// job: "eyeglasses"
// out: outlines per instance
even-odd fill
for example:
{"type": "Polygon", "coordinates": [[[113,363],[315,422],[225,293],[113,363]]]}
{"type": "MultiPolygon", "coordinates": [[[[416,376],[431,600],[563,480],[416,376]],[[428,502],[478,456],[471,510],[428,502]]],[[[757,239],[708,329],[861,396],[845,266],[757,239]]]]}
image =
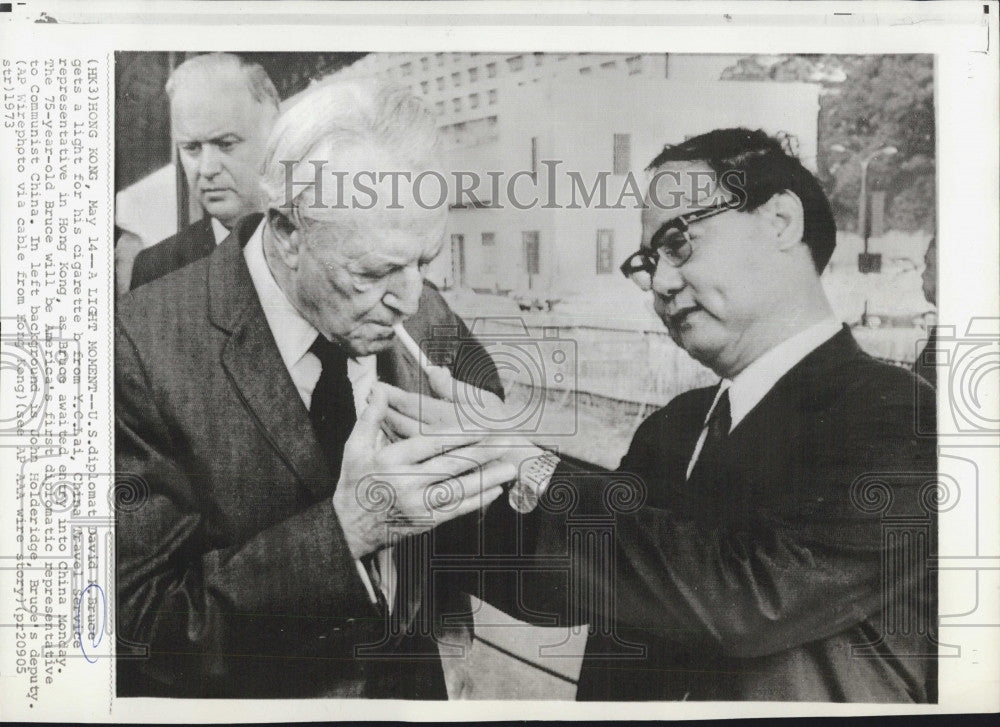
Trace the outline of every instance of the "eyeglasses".
{"type": "Polygon", "coordinates": [[[631,279],[638,273],[645,273],[651,277],[655,274],[659,260],[664,260],[673,267],[680,267],[688,261],[692,254],[692,243],[689,233],[691,224],[723,213],[736,208],[732,202],[725,202],[672,218],[663,224],[650,239],[649,249],[641,249],[628,257],[619,268],[625,277],[631,279]]]}

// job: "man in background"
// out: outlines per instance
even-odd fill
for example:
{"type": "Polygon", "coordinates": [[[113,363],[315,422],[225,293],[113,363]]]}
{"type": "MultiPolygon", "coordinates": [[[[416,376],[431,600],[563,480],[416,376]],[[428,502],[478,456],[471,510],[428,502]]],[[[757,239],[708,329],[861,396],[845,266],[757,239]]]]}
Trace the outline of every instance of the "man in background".
{"type": "Polygon", "coordinates": [[[176,234],[139,253],[133,262],[130,287],[135,288],[208,255],[227,237],[239,219],[249,214],[262,211],[261,168],[266,143],[279,111],[279,95],[263,67],[228,53],[209,53],[188,59],[173,71],[165,86],[170,104],[171,132],[192,198],[203,208],[205,215],[176,234]]]}

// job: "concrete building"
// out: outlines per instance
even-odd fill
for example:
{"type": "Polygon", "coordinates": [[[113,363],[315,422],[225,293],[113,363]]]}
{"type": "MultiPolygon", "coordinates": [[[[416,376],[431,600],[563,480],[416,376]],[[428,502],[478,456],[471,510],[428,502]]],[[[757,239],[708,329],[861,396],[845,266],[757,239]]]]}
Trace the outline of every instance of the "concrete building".
{"type": "Polygon", "coordinates": [[[734,57],[675,55],[409,53],[370,55],[337,73],[338,77],[379,75],[407,85],[439,114],[444,141],[452,210],[445,249],[431,267],[428,277],[445,287],[464,287],[482,291],[532,291],[548,297],[563,298],[600,289],[614,295],[619,289],[618,263],[639,246],[639,198],[646,178],[644,167],[665,145],[717,127],[741,125],[792,135],[805,165],[815,168],[819,87],[811,84],[791,83],[772,84],[717,80],[721,71],[734,57]],[[459,185],[473,186],[476,199],[458,193],[459,185]]]}

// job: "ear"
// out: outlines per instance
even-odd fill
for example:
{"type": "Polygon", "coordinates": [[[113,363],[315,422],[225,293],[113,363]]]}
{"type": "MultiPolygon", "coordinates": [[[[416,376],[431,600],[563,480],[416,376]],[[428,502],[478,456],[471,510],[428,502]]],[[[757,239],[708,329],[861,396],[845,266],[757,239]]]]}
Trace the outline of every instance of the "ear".
{"type": "Polygon", "coordinates": [[[787,190],[775,194],[763,205],[758,209],[763,219],[773,232],[779,249],[786,252],[803,242],[804,226],[804,210],[800,198],[793,192],[787,190]]]}
{"type": "Polygon", "coordinates": [[[267,212],[268,229],[270,230],[274,248],[281,258],[286,267],[296,270],[299,257],[303,243],[302,234],[288,215],[276,208],[270,208],[267,212]]]}

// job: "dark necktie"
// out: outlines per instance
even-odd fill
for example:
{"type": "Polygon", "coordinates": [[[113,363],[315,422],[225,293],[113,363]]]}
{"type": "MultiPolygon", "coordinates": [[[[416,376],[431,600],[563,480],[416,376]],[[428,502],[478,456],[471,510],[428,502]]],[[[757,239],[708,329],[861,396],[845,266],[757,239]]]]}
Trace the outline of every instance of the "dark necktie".
{"type": "Polygon", "coordinates": [[[731,415],[729,393],[728,387],[720,396],[706,422],[707,431],[705,440],[688,482],[697,482],[714,483],[720,472],[731,425],[731,415]]]}
{"type": "Polygon", "coordinates": [[[344,445],[357,421],[352,387],[347,375],[347,357],[344,352],[320,334],[309,350],[320,359],[322,371],[312,394],[309,413],[311,422],[334,477],[339,477],[344,445]]]}
{"type": "MultiPolygon", "coordinates": [[[[347,357],[344,352],[320,334],[309,349],[320,361],[323,369],[312,395],[309,412],[312,425],[329,464],[332,475],[339,478],[344,446],[356,422],[356,412],[352,386],[347,374],[347,357]]],[[[374,553],[360,559],[371,579],[378,604],[384,615],[388,613],[388,606],[381,588],[381,576],[374,553]]]]}

